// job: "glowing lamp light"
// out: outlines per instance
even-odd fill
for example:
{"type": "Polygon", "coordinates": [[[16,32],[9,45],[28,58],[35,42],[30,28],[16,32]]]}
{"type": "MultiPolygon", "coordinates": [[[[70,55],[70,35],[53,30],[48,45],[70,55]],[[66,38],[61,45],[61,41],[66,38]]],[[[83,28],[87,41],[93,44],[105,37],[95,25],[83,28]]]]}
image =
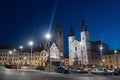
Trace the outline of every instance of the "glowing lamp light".
{"type": "Polygon", "coordinates": [[[26,57],[23,58],[26,60],[26,57]]]}
{"type": "Polygon", "coordinates": [[[29,43],[30,46],[33,46],[34,43],[31,41],[29,43]]]}
{"type": "Polygon", "coordinates": [[[101,46],[100,49],[101,50],[104,48],[101,46]]]}
{"type": "Polygon", "coordinates": [[[9,54],[12,54],[12,51],[9,51],[9,54]]]}
{"type": "Polygon", "coordinates": [[[117,53],[117,50],[115,50],[114,53],[117,53]]]}
{"type": "Polygon", "coordinates": [[[49,39],[51,38],[51,36],[48,32],[48,34],[46,34],[46,38],[49,39]]]}
{"type": "Polygon", "coordinates": [[[23,46],[20,46],[20,49],[23,49],[23,46]]]}
{"type": "Polygon", "coordinates": [[[104,58],[102,61],[105,62],[104,58]]]}
{"type": "Polygon", "coordinates": [[[13,49],[13,51],[16,51],[16,49],[13,49]]]}

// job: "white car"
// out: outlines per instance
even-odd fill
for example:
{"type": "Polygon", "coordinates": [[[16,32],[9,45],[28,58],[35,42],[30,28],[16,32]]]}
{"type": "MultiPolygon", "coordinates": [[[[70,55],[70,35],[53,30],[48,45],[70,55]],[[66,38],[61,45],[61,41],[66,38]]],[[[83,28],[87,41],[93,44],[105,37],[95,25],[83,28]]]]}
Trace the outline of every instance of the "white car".
{"type": "Polygon", "coordinates": [[[107,75],[108,73],[107,69],[101,68],[93,68],[91,71],[91,73],[96,74],[100,74],[107,75]]]}
{"type": "Polygon", "coordinates": [[[107,69],[107,70],[109,74],[113,74],[115,69],[107,69]]]}

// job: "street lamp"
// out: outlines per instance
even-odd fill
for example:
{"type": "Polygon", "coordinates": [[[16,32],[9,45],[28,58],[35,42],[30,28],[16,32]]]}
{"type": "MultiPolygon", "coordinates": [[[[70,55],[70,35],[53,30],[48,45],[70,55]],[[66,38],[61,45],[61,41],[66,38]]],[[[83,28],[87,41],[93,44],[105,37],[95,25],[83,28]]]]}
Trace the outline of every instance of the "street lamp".
{"type": "Polygon", "coordinates": [[[16,52],[16,49],[13,49],[14,52],[16,52]]]}
{"type": "MultiPolygon", "coordinates": [[[[9,64],[12,64],[11,60],[12,62],[12,58],[10,55],[9,59],[9,64]]],[[[11,56],[12,52],[12,51],[9,51],[9,53],[11,56]]]]}
{"type": "Polygon", "coordinates": [[[102,64],[102,58],[103,56],[102,52],[103,48],[104,47],[100,46],[100,60],[102,64]]]}
{"type": "Polygon", "coordinates": [[[12,53],[12,51],[9,51],[10,56],[12,53]]]}
{"type": "Polygon", "coordinates": [[[115,55],[114,53],[115,57],[115,67],[119,67],[117,65],[117,54],[116,56],[117,50],[114,50],[115,55]]]}
{"type": "Polygon", "coordinates": [[[21,52],[20,61],[20,65],[22,62],[22,52],[23,46],[20,46],[21,52]]]}
{"type": "Polygon", "coordinates": [[[32,48],[34,43],[32,42],[34,41],[30,41],[29,44],[31,48],[31,58],[30,65],[32,68],[32,48]]]}
{"type": "Polygon", "coordinates": [[[48,56],[49,68],[49,73],[50,71],[50,61],[51,63],[50,58],[50,40],[51,36],[48,32],[46,35],[46,37],[48,41],[48,52],[49,56],[48,56]]]}
{"type": "Polygon", "coordinates": [[[104,47],[100,46],[100,57],[102,61],[102,55],[103,57],[102,52],[103,48],[104,47]]]}

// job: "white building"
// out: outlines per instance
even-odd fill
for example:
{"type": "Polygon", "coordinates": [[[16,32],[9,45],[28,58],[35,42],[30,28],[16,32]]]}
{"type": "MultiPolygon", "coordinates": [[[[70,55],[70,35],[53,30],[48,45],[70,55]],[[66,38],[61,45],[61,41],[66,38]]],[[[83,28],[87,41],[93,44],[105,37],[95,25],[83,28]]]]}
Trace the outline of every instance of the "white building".
{"type": "Polygon", "coordinates": [[[54,42],[53,43],[50,48],[50,58],[53,59],[60,59],[61,53],[60,51],[54,42]]]}
{"type": "Polygon", "coordinates": [[[72,28],[71,26],[70,33],[70,34],[68,38],[69,42],[69,65],[75,65],[76,64],[81,66],[86,65],[88,65],[90,63],[91,59],[91,45],[89,41],[89,31],[88,33],[87,28],[85,24],[84,20],[83,19],[82,24],[81,28],[82,26],[81,30],[82,29],[80,33],[81,38],[80,41],[78,39],[77,41],[74,35],[74,33],[72,28]]]}

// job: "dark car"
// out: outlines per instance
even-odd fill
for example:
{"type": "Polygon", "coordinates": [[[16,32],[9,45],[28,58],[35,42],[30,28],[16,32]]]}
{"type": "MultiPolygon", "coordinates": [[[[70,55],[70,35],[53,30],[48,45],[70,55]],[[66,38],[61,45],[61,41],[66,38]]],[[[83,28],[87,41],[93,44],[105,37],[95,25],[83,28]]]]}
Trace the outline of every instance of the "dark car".
{"type": "Polygon", "coordinates": [[[6,64],[5,66],[4,64],[5,68],[11,68],[11,65],[6,64]]]}
{"type": "Polygon", "coordinates": [[[36,69],[36,70],[40,70],[44,71],[45,69],[45,67],[43,66],[38,66],[36,69]]]}
{"type": "Polygon", "coordinates": [[[120,69],[115,69],[113,73],[115,75],[120,75],[120,69]]]}
{"type": "Polygon", "coordinates": [[[55,72],[60,73],[69,74],[69,70],[68,70],[61,66],[59,66],[55,68],[55,72]]]}
{"type": "Polygon", "coordinates": [[[21,67],[22,66],[14,65],[5,65],[5,68],[14,69],[20,69],[21,67]]]}

